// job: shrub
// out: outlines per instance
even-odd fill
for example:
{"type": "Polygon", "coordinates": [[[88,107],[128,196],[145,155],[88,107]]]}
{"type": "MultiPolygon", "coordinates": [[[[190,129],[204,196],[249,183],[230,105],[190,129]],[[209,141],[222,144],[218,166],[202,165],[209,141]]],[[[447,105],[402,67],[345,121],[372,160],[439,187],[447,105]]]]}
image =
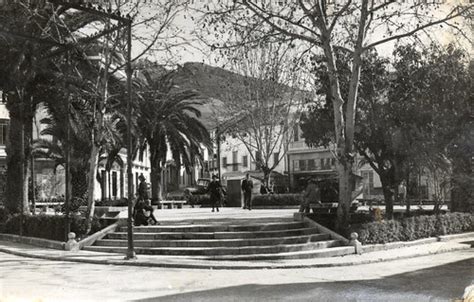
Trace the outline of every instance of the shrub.
{"type": "Polygon", "coordinates": [[[265,195],[257,195],[252,198],[252,202],[253,206],[299,206],[302,201],[302,194],[267,194],[265,195]]]}
{"type": "MultiPolygon", "coordinates": [[[[87,200],[77,197],[73,197],[70,201],[69,211],[71,212],[75,212],[78,211],[81,206],[87,206],[87,200]]],[[[62,203],[59,208],[59,212],[63,213],[67,212],[66,211],[65,203],[62,203]]]]}
{"type": "MultiPolygon", "coordinates": [[[[23,235],[29,237],[34,237],[60,241],[65,241],[65,226],[66,220],[64,215],[23,215],[23,235]]],[[[86,235],[85,217],[74,215],[70,219],[70,228],[71,232],[74,232],[79,240],[86,235]]],[[[19,234],[20,230],[20,214],[15,214],[8,219],[4,228],[4,232],[10,234],[19,234]]],[[[105,223],[97,219],[92,220],[91,233],[96,232],[106,226],[105,223]]]]}
{"type": "Polygon", "coordinates": [[[2,223],[6,222],[7,218],[8,218],[8,214],[7,210],[4,206],[0,206],[0,223],[2,223]]]}
{"type": "Polygon", "coordinates": [[[124,206],[128,206],[128,201],[126,198],[123,198],[119,199],[105,199],[100,201],[96,201],[95,205],[98,206],[103,206],[112,207],[117,206],[115,207],[124,206]]]}
{"type": "Polygon", "coordinates": [[[352,230],[359,233],[359,240],[364,244],[371,244],[392,242],[399,241],[409,241],[443,235],[474,231],[474,218],[472,214],[466,213],[448,213],[448,214],[428,216],[421,216],[405,218],[401,220],[392,220],[367,223],[353,227],[352,230]]]}

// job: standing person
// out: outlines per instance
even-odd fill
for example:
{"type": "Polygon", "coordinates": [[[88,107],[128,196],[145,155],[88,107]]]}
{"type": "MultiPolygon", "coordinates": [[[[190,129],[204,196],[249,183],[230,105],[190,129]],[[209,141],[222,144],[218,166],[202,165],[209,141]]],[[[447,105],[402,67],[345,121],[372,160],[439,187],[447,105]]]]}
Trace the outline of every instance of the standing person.
{"type": "Polygon", "coordinates": [[[263,180],[262,180],[260,188],[260,194],[264,195],[269,193],[269,190],[265,184],[263,180]]]}
{"type": "Polygon", "coordinates": [[[252,191],[253,187],[253,183],[250,177],[248,172],[246,175],[246,177],[243,181],[241,187],[244,194],[244,207],[242,208],[246,209],[251,210],[252,205],[251,203],[252,191]]]}
{"type": "Polygon", "coordinates": [[[314,179],[310,179],[304,192],[302,204],[300,206],[299,212],[304,213],[302,212],[309,214],[310,212],[310,206],[311,202],[316,202],[321,205],[320,196],[320,191],[316,184],[316,180],[314,179]]]}
{"type": "Polygon", "coordinates": [[[404,205],[406,201],[407,192],[406,183],[405,185],[405,180],[404,180],[399,184],[398,189],[398,198],[400,202],[401,205],[404,205]]]}
{"type": "Polygon", "coordinates": [[[149,185],[146,181],[146,180],[143,174],[139,174],[141,175],[138,177],[140,181],[138,188],[138,199],[143,201],[148,204],[150,198],[149,189],[150,186],[149,185]]]}
{"type": "Polygon", "coordinates": [[[218,213],[219,211],[219,206],[221,202],[222,191],[222,187],[218,179],[217,175],[212,175],[212,180],[209,184],[207,190],[210,194],[210,200],[212,207],[212,212],[216,211],[214,210],[216,209],[218,213]]]}

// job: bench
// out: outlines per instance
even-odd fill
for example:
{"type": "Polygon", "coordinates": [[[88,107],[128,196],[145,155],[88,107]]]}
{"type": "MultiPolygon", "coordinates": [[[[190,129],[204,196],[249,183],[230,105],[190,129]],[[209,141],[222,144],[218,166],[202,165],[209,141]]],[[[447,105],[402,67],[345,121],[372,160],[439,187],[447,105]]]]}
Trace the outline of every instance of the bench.
{"type": "Polygon", "coordinates": [[[185,200],[160,200],[162,201],[158,201],[158,208],[161,209],[165,206],[169,209],[176,208],[181,209],[183,206],[187,201],[185,200]]]}

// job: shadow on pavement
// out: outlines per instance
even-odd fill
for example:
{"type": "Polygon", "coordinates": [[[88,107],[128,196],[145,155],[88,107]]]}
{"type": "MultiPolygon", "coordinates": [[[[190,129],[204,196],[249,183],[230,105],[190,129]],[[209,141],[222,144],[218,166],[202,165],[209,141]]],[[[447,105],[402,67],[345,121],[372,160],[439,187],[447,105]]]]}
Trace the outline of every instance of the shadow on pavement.
{"type": "MultiPolygon", "coordinates": [[[[249,280],[249,284],[238,286],[215,289],[211,290],[197,291],[180,294],[142,299],[136,301],[250,301],[376,301],[450,301],[461,298],[465,288],[474,281],[474,258],[425,269],[390,276],[379,279],[353,281],[304,283],[269,285],[251,284],[259,280],[249,280]]],[[[354,266],[354,270],[358,270],[358,266],[354,266]]]]}

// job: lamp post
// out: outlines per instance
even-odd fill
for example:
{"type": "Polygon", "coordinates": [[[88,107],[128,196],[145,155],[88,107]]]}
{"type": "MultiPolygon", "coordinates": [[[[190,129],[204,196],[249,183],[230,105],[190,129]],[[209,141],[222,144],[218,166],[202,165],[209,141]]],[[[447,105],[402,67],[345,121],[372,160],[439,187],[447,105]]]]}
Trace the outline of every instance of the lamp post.
{"type": "Polygon", "coordinates": [[[134,250],[132,217],[133,213],[133,188],[132,159],[132,142],[131,129],[132,121],[131,123],[132,113],[132,85],[131,48],[132,48],[131,41],[131,31],[132,21],[128,20],[126,24],[127,28],[127,62],[126,66],[127,82],[127,154],[127,180],[128,194],[128,207],[127,230],[127,253],[125,259],[136,259],[136,255],[134,250]]]}

